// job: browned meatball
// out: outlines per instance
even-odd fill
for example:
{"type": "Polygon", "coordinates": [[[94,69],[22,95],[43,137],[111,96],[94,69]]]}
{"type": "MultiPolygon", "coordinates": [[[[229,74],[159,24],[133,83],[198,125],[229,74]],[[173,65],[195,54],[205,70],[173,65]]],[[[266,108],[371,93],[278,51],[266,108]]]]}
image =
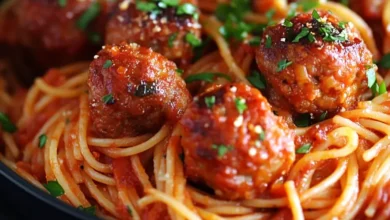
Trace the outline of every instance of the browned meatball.
{"type": "Polygon", "coordinates": [[[88,82],[90,99],[90,109],[93,128],[97,134],[106,137],[118,137],[131,136],[136,134],[153,132],[159,129],[165,122],[174,123],[182,116],[189,101],[190,97],[185,84],[181,77],[177,75],[177,68],[175,64],[161,55],[154,52],[150,49],[143,48],[136,44],[129,44],[123,43],[117,46],[107,46],[99,52],[90,66],[90,73],[88,82]]]}
{"type": "Polygon", "coordinates": [[[190,4],[195,8],[193,0],[182,0],[179,6],[163,8],[159,8],[156,3],[154,11],[150,12],[140,10],[136,3],[131,3],[126,8],[121,3],[108,23],[106,35],[106,43],[111,44],[117,44],[125,41],[130,43],[133,42],[140,44],[142,46],[151,48],[155,51],[160,53],[169,59],[174,61],[178,61],[182,64],[186,64],[192,58],[192,46],[190,42],[195,42],[195,46],[199,40],[201,32],[200,25],[197,18],[197,11],[191,14],[181,14],[179,9],[182,4],[190,4]]]}
{"type": "Polygon", "coordinates": [[[180,122],[183,131],[181,142],[185,155],[185,166],[187,176],[195,182],[204,182],[213,188],[218,196],[229,199],[244,199],[253,198],[264,192],[266,188],[282,175],[288,171],[295,158],[294,137],[293,133],[282,119],[274,115],[269,104],[259,91],[243,84],[230,84],[207,92],[195,98],[188,108],[180,122]]]}
{"type": "Polygon", "coordinates": [[[374,68],[371,54],[355,28],[350,23],[342,23],[334,16],[328,12],[314,11],[314,16],[310,13],[299,14],[288,22],[267,28],[263,35],[262,43],[256,53],[257,64],[267,81],[275,90],[277,94],[288,100],[294,110],[299,113],[320,113],[325,111],[336,112],[342,108],[349,109],[354,108],[362,95],[368,88],[366,73],[368,67],[374,68]]]}
{"type": "Polygon", "coordinates": [[[85,1],[73,0],[62,1],[58,0],[16,0],[8,11],[8,20],[2,23],[0,30],[0,39],[8,43],[24,46],[30,49],[36,59],[45,66],[54,66],[64,64],[76,60],[86,58],[95,52],[94,44],[101,45],[103,40],[104,27],[107,20],[109,10],[114,5],[113,1],[83,0],[85,1]],[[7,25],[8,21],[12,22],[12,26],[7,25]]]}

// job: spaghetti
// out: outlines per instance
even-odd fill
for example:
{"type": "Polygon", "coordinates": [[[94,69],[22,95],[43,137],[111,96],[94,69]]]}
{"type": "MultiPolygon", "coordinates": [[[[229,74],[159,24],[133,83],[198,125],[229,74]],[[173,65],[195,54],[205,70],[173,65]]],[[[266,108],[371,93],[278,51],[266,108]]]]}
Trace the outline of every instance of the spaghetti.
{"type": "MultiPolygon", "coordinates": [[[[165,123],[154,132],[123,137],[105,137],[93,135],[87,81],[90,74],[87,63],[78,63],[51,70],[42,78],[37,78],[25,96],[22,114],[12,118],[20,131],[13,135],[3,127],[1,138],[5,147],[0,159],[5,164],[35,186],[52,194],[49,182],[60,186],[63,191],[57,198],[77,208],[84,209],[96,208],[96,215],[103,219],[213,219],[219,220],[226,219],[266,219],[274,217],[285,219],[321,219],[388,218],[389,204],[382,200],[389,195],[390,143],[390,94],[386,92],[370,100],[360,101],[355,109],[339,112],[328,119],[300,129],[293,125],[294,115],[273,106],[295,132],[298,144],[304,144],[308,140],[313,140],[311,147],[303,154],[297,153],[289,171],[272,183],[263,195],[252,198],[243,198],[228,200],[207,190],[188,179],[183,160],[183,148],[181,140],[183,133],[181,123],[173,124],[165,123]]],[[[199,5],[202,12],[200,19],[204,33],[210,37],[218,49],[208,53],[186,68],[183,78],[209,73],[225,73],[231,81],[251,85],[248,76],[255,58],[254,53],[247,53],[248,45],[230,46],[219,31],[222,24],[211,13],[216,10],[217,4],[200,0],[199,5]]],[[[342,20],[349,20],[360,32],[375,61],[382,56],[369,26],[359,15],[339,3],[320,1],[318,9],[330,10],[342,20]]],[[[385,1],[383,16],[385,35],[383,53],[390,52],[390,1],[385,1]]],[[[1,83],[0,88],[0,109],[15,109],[13,98],[1,83]]],[[[294,5],[278,0],[276,19],[282,19],[294,5]]],[[[264,13],[249,12],[243,19],[256,23],[268,21],[264,13]]],[[[383,78],[378,74],[378,85],[384,82],[385,87],[390,87],[390,70],[380,70],[383,78]]],[[[214,86],[202,81],[198,93],[206,92],[214,86]]],[[[212,83],[220,85],[230,83],[226,78],[220,77],[212,83]]]]}

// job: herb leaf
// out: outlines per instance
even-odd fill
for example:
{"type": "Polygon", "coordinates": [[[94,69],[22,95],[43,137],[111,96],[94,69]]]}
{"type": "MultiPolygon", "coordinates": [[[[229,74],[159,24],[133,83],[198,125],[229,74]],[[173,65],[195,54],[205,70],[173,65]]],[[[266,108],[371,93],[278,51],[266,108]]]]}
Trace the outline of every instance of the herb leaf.
{"type": "Polygon", "coordinates": [[[39,136],[39,142],[38,147],[41,149],[44,147],[47,141],[47,135],[45,134],[43,134],[39,136]]]}
{"type": "Polygon", "coordinates": [[[58,0],[58,5],[61,7],[65,7],[67,4],[67,0],[58,0]]]}
{"type": "Polygon", "coordinates": [[[107,105],[110,105],[115,103],[115,100],[112,94],[108,94],[102,97],[102,99],[103,103],[107,105]]]}
{"type": "Polygon", "coordinates": [[[301,31],[295,38],[292,42],[296,43],[300,41],[299,40],[307,36],[310,32],[311,31],[307,28],[305,27],[301,29],[301,31]]]}
{"type": "Polygon", "coordinates": [[[187,3],[185,3],[183,4],[179,6],[178,6],[177,10],[177,14],[180,15],[193,15],[195,19],[196,17],[197,19],[198,13],[197,15],[197,10],[196,6],[192,5],[194,4],[187,3]]]}
{"type": "Polygon", "coordinates": [[[157,5],[156,4],[151,2],[147,2],[137,1],[136,4],[136,9],[140,10],[141,11],[147,12],[151,12],[156,9],[157,9],[157,5]]]}
{"type": "Polygon", "coordinates": [[[269,49],[270,47],[271,49],[272,43],[272,38],[271,37],[267,35],[266,38],[265,47],[269,49]]]}
{"type": "Polygon", "coordinates": [[[261,90],[266,88],[266,81],[263,75],[262,75],[257,71],[253,71],[251,75],[247,77],[248,81],[254,86],[258,89],[261,90]]]}
{"type": "Polygon", "coordinates": [[[9,133],[13,133],[17,131],[17,128],[11,121],[8,117],[8,116],[3,113],[0,112],[0,123],[3,130],[4,131],[9,133]]]}
{"type": "Polygon", "coordinates": [[[110,60],[106,60],[103,66],[104,69],[106,69],[112,66],[113,62],[110,60]]]}
{"type": "Polygon", "coordinates": [[[305,154],[309,152],[311,147],[311,144],[309,143],[307,144],[302,145],[298,150],[297,148],[296,153],[298,154],[305,154]]]}
{"type": "Polygon", "coordinates": [[[197,47],[201,45],[201,40],[196,37],[193,33],[188,33],[185,35],[185,39],[191,46],[196,47],[197,47]]]}
{"type": "Polygon", "coordinates": [[[214,105],[216,101],[216,97],[214,96],[208,96],[210,97],[205,97],[204,99],[205,103],[208,108],[212,108],[214,105]]]}
{"type": "Polygon", "coordinates": [[[239,114],[243,114],[246,109],[247,109],[246,100],[244,98],[238,97],[235,100],[235,104],[236,108],[239,113],[239,114]]]}
{"type": "Polygon", "coordinates": [[[56,181],[48,181],[47,184],[43,184],[43,185],[48,191],[52,196],[57,197],[63,195],[65,193],[64,190],[60,184],[56,181]]]}
{"type": "Polygon", "coordinates": [[[232,149],[232,147],[224,145],[217,145],[213,144],[212,147],[212,149],[216,149],[217,151],[217,153],[219,157],[223,157],[228,151],[232,149]]]}
{"type": "Polygon", "coordinates": [[[310,114],[302,114],[298,116],[297,116],[294,121],[294,124],[298,127],[308,127],[310,125],[310,121],[311,117],[310,114]]]}
{"type": "Polygon", "coordinates": [[[176,40],[178,33],[174,33],[170,35],[168,39],[168,45],[171,49],[174,45],[174,41],[176,40]]]}
{"type": "Polygon", "coordinates": [[[378,94],[379,95],[381,95],[386,93],[387,92],[386,83],[384,81],[379,85],[378,94]]]}
{"type": "Polygon", "coordinates": [[[370,88],[375,84],[376,80],[376,74],[375,70],[373,66],[367,66],[366,69],[366,74],[368,81],[368,87],[370,88]]]}
{"type": "Polygon", "coordinates": [[[389,53],[385,55],[384,55],[380,61],[378,63],[379,66],[386,69],[390,69],[390,53],[389,53]]]}
{"type": "Polygon", "coordinates": [[[280,61],[279,60],[278,65],[277,72],[280,72],[284,70],[294,62],[290,61],[289,61],[285,59],[284,59],[280,61]]]}
{"type": "Polygon", "coordinates": [[[96,215],[96,206],[92,206],[86,207],[85,208],[81,206],[80,206],[76,209],[78,209],[87,213],[91,215],[96,215]]]}
{"type": "Polygon", "coordinates": [[[100,13],[101,7],[100,3],[96,1],[97,2],[93,2],[90,6],[81,16],[77,21],[76,23],[77,27],[81,29],[81,30],[85,30],[88,26],[98,15],[100,13]]]}
{"type": "Polygon", "coordinates": [[[193,75],[188,76],[185,80],[186,83],[192,83],[190,82],[200,81],[213,82],[214,78],[217,77],[224,78],[228,80],[229,81],[231,81],[231,77],[225,74],[221,73],[217,73],[203,72],[205,73],[201,73],[193,75]]]}

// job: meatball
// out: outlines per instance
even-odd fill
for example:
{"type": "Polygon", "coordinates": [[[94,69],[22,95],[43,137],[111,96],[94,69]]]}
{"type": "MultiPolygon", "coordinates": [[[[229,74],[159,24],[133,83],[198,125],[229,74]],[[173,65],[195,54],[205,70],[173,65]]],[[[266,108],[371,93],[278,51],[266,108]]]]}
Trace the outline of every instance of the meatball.
{"type": "Polygon", "coordinates": [[[253,198],[264,192],[266,188],[282,175],[288,171],[295,158],[294,136],[292,131],[287,126],[283,119],[274,115],[269,104],[259,91],[243,84],[238,83],[223,86],[207,92],[194,99],[193,103],[189,105],[183,117],[179,122],[182,129],[182,137],[181,142],[184,152],[184,161],[187,176],[194,182],[203,182],[213,188],[218,196],[229,199],[246,199],[253,198]]]}
{"type": "Polygon", "coordinates": [[[97,51],[94,47],[94,44],[102,45],[102,35],[104,32],[104,27],[108,17],[108,12],[113,5],[112,1],[104,1],[86,0],[82,1],[76,0],[59,1],[37,0],[17,0],[8,11],[6,18],[13,24],[9,27],[6,20],[0,29],[2,41],[11,44],[27,47],[42,66],[53,66],[65,64],[72,61],[87,58],[97,51]]]}
{"type": "MultiPolygon", "coordinates": [[[[151,12],[139,10],[136,3],[131,3],[125,7],[121,4],[107,24],[106,43],[111,44],[117,44],[125,41],[130,43],[135,42],[145,47],[149,47],[171,60],[175,61],[182,64],[187,64],[190,60],[192,56],[192,45],[200,42],[201,27],[197,19],[197,11],[194,11],[193,14],[182,14],[179,9],[180,5],[175,7],[160,8],[156,2],[156,10],[151,12]]],[[[181,5],[185,4],[195,7],[192,0],[183,0],[181,5]]]]}
{"type": "Polygon", "coordinates": [[[273,87],[277,94],[287,100],[293,109],[299,113],[309,113],[320,114],[325,111],[336,112],[342,109],[349,109],[354,108],[361,97],[368,90],[368,84],[366,76],[366,70],[371,68],[375,70],[372,59],[372,55],[367,48],[356,29],[349,23],[340,22],[336,17],[328,12],[321,12],[313,11],[313,13],[304,13],[275,26],[268,27],[264,32],[261,45],[256,51],[256,59],[258,67],[265,77],[269,85],[273,87]]]}
{"type": "Polygon", "coordinates": [[[175,64],[159,54],[154,52],[150,49],[144,48],[136,44],[129,44],[124,43],[114,46],[106,46],[96,55],[94,60],[91,64],[88,82],[90,100],[89,101],[93,129],[96,134],[101,136],[113,138],[131,136],[138,134],[153,132],[157,130],[165,123],[175,123],[183,114],[190,99],[189,93],[183,80],[177,73],[177,68],[175,64]]]}

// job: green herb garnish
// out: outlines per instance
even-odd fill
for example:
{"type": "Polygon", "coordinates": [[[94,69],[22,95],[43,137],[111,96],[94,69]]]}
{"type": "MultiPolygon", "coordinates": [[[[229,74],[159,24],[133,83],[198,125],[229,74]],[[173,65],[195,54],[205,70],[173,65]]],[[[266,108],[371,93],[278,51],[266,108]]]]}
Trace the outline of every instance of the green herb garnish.
{"type": "Polygon", "coordinates": [[[114,104],[115,102],[114,98],[112,94],[108,94],[102,97],[102,99],[103,103],[107,105],[114,104]]]}
{"type": "Polygon", "coordinates": [[[176,40],[178,33],[174,33],[170,35],[168,39],[168,45],[171,49],[174,45],[174,41],[176,40]]]}
{"type": "Polygon", "coordinates": [[[213,144],[211,148],[214,149],[218,150],[217,151],[217,153],[219,157],[223,157],[228,151],[232,149],[232,147],[224,145],[217,145],[213,144]]]}
{"type": "Polygon", "coordinates": [[[246,100],[243,98],[239,97],[235,99],[235,104],[236,108],[239,113],[239,114],[243,114],[246,109],[247,109],[246,100]]]}
{"type": "Polygon", "coordinates": [[[44,147],[47,141],[47,135],[45,134],[43,134],[39,136],[39,140],[38,147],[41,149],[44,147]]]}
{"type": "Polygon", "coordinates": [[[191,46],[196,47],[200,46],[201,44],[201,40],[192,33],[187,33],[185,37],[185,39],[191,46]]]}
{"type": "Polygon", "coordinates": [[[59,6],[61,7],[65,7],[67,4],[67,0],[59,0],[57,1],[59,6]]]}
{"type": "Polygon", "coordinates": [[[43,184],[43,185],[52,196],[57,197],[63,195],[65,193],[64,190],[60,184],[56,181],[48,181],[47,184],[43,184]]]}
{"type": "Polygon", "coordinates": [[[311,144],[309,143],[307,144],[302,145],[298,150],[297,148],[296,153],[298,154],[305,154],[309,152],[311,147],[311,144]]]}
{"type": "Polygon", "coordinates": [[[279,60],[278,65],[277,72],[280,72],[284,70],[294,62],[290,61],[289,61],[285,59],[284,59],[280,61],[279,60]]]}
{"type": "Polygon", "coordinates": [[[8,116],[3,113],[0,112],[0,123],[3,131],[10,133],[13,133],[17,131],[17,129],[16,125],[14,125],[8,117],[8,116]]]}
{"type": "Polygon", "coordinates": [[[106,69],[112,66],[113,62],[110,60],[106,60],[103,66],[104,69],[106,69]]]}
{"type": "Polygon", "coordinates": [[[85,208],[81,206],[80,206],[76,209],[78,209],[91,215],[96,215],[96,206],[92,206],[86,207],[85,208]]]}
{"type": "Polygon", "coordinates": [[[294,121],[294,124],[298,127],[308,127],[310,125],[310,121],[311,117],[310,114],[302,114],[298,116],[297,116],[294,121]]]}
{"type": "Polygon", "coordinates": [[[90,6],[81,16],[77,21],[76,23],[77,27],[81,29],[81,30],[85,30],[93,20],[97,17],[100,12],[101,7],[99,2],[95,1],[97,2],[93,2],[90,6]]]}
{"type": "Polygon", "coordinates": [[[266,87],[266,81],[264,76],[257,71],[253,71],[251,75],[247,77],[248,81],[255,87],[260,90],[265,89],[266,87]]]}
{"type": "Polygon", "coordinates": [[[204,99],[205,103],[208,108],[212,108],[215,104],[216,100],[216,97],[214,96],[208,96],[210,97],[205,97],[204,99]]]}

